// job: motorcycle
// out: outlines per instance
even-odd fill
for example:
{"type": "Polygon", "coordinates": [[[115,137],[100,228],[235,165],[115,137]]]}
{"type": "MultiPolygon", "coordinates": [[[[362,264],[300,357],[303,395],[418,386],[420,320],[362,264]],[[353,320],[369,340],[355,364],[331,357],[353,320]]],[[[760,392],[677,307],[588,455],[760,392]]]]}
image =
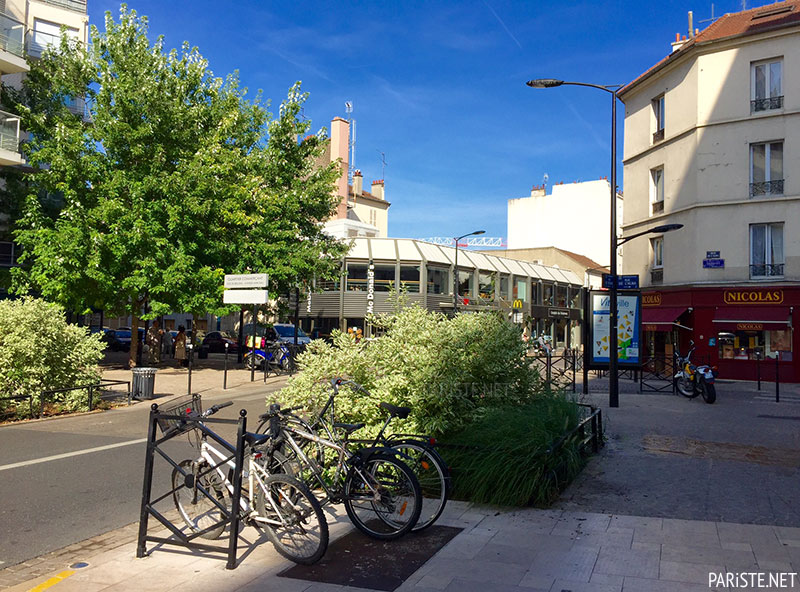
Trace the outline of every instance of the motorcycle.
{"type": "Polygon", "coordinates": [[[701,394],[706,403],[710,404],[714,403],[716,399],[715,380],[718,374],[717,368],[706,365],[695,366],[690,359],[694,349],[694,342],[690,340],[690,348],[685,358],[681,357],[676,344],[674,351],[678,371],[674,377],[676,389],[680,394],[688,398],[694,398],[701,394]]]}
{"type": "Polygon", "coordinates": [[[285,344],[278,342],[271,342],[261,337],[256,337],[256,347],[254,352],[252,348],[252,337],[248,337],[246,346],[251,349],[244,355],[244,362],[247,369],[252,369],[254,365],[258,371],[271,370],[277,373],[280,371],[288,371],[291,363],[291,355],[289,349],[285,344]]]}

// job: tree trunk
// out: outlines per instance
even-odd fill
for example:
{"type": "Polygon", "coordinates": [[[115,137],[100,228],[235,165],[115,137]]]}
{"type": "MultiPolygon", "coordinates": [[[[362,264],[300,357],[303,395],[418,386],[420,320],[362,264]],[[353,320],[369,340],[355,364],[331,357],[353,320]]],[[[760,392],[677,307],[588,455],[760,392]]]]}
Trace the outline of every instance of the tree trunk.
{"type": "Polygon", "coordinates": [[[139,320],[138,313],[132,312],[131,317],[131,340],[129,356],[129,368],[133,368],[137,366],[137,357],[139,346],[138,334],[139,320]]]}

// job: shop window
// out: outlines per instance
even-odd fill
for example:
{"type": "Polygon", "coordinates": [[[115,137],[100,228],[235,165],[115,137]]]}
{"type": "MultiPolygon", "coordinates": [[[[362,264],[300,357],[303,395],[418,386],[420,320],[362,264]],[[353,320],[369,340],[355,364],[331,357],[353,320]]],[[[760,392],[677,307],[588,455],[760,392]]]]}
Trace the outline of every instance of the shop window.
{"type": "Polygon", "coordinates": [[[555,306],[560,307],[567,307],[567,285],[555,285],[555,306]]]}
{"type": "Polygon", "coordinates": [[[447,294],[451,293],[449,278],[449,270],[435,267],[427,267],[427,290],[429,294],[447,294]]]}
{"type": "Polygon", "coordinates": [[[515,278],[513,286],[513,300],[521,300],[524,302],[528,302],[527,287],[527,280],[523,278],[515,278]]]}
{"type": "Polygon", "coordinates": [[[554,285],[550,284],[543,284],[543,294],[542,305],[547,306],[552,306],[554,301],[554,285]]]}
{"type": "Polygon", "coordinates": [[[538,297],[541,287],[540,283],[533,281],[531,283],[531,291],[530,289],[531,297],[531,303],[536,304],[538,303],[538,297]]]}
{"type": "Polygon", "coordinates": [[[582,290],[576,287],[572,287],[570,290],[570,308],[582,309],[582,290]]]}
{"type": "Polygon", "coordinates": [[[782,361],[792,361],[792,337],[790,328],[780,330],[748,331],[720,332],[718,336],[719,358],[731,360],[753,360],[779,357],[777,358],[782,361]]]}
{"type": "Polygon", "coordinates": [[[750,241],[751,245],[750,266],[750,278],[784,276],[783,222],[772,224],[756,224],[750,225],[750,241]]]}
{"type": "Polygon", "coordinates": [[[501,273],[499,281],[499,292],[500,298],[505,299],[509,299],[509,276],[501,273]]]}
{"type": "Polygon", "coordinates": [[[401,290],[405,290],[409,293],[420,293],[420,266],[404,265],[400,265],[400,282],[401,290]]]}
{"type": "Polygon", "coordinates": [[[395,284],[395,265],[375,265],[374,268],[375,273],[374,286],[374,290],[377,292],[388,292],[392,290],[395,284]]]}
{"type": "Polygon", "coordinates": [[[495,283],[496,273],[494,272],[480,270],[478,274],[479,297],[485,300],[494,300],[495,292],[495,283]]]}
{"type": "Polygon", "coordinates": [[[368,265],[359,263],[347,263],[347,271],[346,290],[359,292],[367,290],[367,277],[368,265]]]}
{"type": "Polygon", "coordinates": [[[458,292],[459,296],[468,298],[472,297],[474,273],[470,270],[463,270],[459,269],[458,274],[458,292]]]}

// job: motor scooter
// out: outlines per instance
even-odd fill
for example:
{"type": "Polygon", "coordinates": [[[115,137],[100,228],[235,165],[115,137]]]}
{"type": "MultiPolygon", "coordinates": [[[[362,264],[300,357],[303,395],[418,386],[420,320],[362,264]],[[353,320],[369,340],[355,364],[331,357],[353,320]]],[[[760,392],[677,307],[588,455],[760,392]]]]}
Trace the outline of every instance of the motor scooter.
{"type": "Polygon", "coordinates": [[[706,403],[710,404],[714,403],[716,399],[715,380],[718,374],[717,368],[706,365],[697,366],[692,364],[690,358],[695,349],[693,340],[690,340],[690,348],[685,358],[680,355],[677,344],[673,345],[677,371],[674,377],[676,389],[680,394],[688,398],[694,398],[701,394],[706,403]]]}
{"type": "Polygon", "coordinates": [[[251,349],[244,355],[244,361],[246,369],[252,369],[254,365],[259,371],[263,371],[265,367],[276,372],[281,371],[287,371],[291,363],[290,353],[288,347],[284,344],[280,342],[271,342],[262,337],[256,337],[256,348],[252,350],[252,337],[248,337],[246,346],[251,349]]]}

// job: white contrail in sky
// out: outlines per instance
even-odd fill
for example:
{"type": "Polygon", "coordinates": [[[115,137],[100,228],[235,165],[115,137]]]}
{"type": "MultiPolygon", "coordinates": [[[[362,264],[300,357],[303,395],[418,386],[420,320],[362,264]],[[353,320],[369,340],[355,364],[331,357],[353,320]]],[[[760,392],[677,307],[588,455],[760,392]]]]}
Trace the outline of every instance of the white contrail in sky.
{"type": "Polygon", "coordinates": [[[522,50],[522,46],[503,21],[490,5],[484,1],[484,3],[508,34],[519,47],[522,50]]]}

